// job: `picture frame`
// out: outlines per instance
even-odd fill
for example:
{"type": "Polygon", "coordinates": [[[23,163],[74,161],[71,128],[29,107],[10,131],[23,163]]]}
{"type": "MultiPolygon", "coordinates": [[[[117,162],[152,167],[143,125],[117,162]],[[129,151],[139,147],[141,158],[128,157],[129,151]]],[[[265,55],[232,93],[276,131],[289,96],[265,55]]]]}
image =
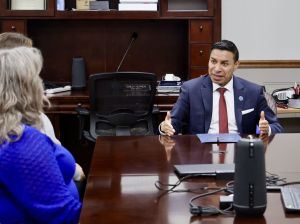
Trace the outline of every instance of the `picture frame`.
{"type": "Polygon", "coordinates": [[[10,0],[10,9],[13,10],[45,10],[46,8],[46,0],[10,0]]]}

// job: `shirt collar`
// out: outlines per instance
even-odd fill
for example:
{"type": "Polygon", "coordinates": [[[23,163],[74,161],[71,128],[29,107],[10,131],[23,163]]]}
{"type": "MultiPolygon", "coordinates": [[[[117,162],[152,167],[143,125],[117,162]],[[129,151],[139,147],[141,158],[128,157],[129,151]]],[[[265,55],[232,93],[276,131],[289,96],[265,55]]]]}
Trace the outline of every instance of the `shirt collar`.
{"type": "MultiPolygon", "coordinates": [[[[230,81],[224,86],[222,87],[225,88],[226,88],[228,92],[229,91],[232,92],[233,90],[233,76],[230,81]]],[[[215,83],[212,83],[213,87],[213,91],[217,91],[218,88],[222,88],[221,86],[215,83]]]]}

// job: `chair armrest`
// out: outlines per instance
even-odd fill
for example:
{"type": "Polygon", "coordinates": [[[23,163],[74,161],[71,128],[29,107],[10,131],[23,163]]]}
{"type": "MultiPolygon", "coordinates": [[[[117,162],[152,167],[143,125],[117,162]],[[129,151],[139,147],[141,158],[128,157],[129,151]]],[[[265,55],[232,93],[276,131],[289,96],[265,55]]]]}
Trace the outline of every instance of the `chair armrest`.
{"type": "Polygon", "coordinates": [[[90,114],[89,110],[85,109],[87,108],[81,108],[83,107],[79,106],[75,109],[77,113],[77,114],[81,116],[81,115],[84,116],[88,116],[90,114]]]}
{"type": "Polygon", "coordinates": [[[159,107],[155,105],[153,107],[152,114],[159,114],[160,112],[159,107]]]}
{"type": "Polygon", "coordinates": [[[75,108],[77,109],[75,109],[78,115],[79,123],[79,131],[78,136],[79,134],[79,139],[81,142],[83,134],[85,125],[85,122],[86,116],[87,118],[90,114],[89,110],[88,110],[85,108],[81,107],[81,104],[80,104],[75,108]]]}

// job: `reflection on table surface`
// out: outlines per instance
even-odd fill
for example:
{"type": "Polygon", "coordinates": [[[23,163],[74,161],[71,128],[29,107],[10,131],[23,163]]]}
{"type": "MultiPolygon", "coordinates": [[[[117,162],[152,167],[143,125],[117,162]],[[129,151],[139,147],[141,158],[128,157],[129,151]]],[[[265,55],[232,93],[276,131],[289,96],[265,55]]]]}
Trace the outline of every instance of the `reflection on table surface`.
{"type": "MultiPolygon", "coordinates": [[[[279,192],[268,193],[268,204],[264,217],[252,219],[248,218],[238,218],[219,215],[210,217],[190,216],[188,202],[195,194],[190,192],[172,193],[164,194],[153,185],[157,181],[167,184],[174,184],[179,180],[174,173],[173,164],[214,163],[214,144],[202,144],[196,136],[187,136],[175,136],[171,138],[160,136],[130,137],[98,137],[95,149],[82,210],[80,223],[95,223],[99,222],[108,223],[197,223],[294,223],[300,223],[300,214],[286,214],[283,209],[279,192]]],[[[298,141],[300,134],[279,134],[263,140],[265,144],[266,166],[268,171],[288,178],[293,181],[300,179],[300,164],[298,160],[300,153],[298,146],[298,141]]],[[[203,186],[216,187],[224,186],[229,180],[219,180],[213,177],[192,178],[182,183],[177,190],[198,189],[198,194],[203,186]]],[[[213,205],[218,206],[220,194],[206,197],[196,201],[200,205],[213,205]]],[[[232,146],[234,152],[234,144],[230,143],[226,146],[232,146]]]]}

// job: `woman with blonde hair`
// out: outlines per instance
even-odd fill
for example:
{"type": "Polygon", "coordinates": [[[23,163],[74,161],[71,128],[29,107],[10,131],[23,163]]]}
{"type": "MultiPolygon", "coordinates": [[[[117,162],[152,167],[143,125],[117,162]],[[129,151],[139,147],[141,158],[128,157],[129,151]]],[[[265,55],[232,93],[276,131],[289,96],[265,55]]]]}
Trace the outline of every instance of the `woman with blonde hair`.
{"type": "Polygon", "coordinates": [[[31,39],[20,33],[14,32],[5,32],[0,34],[0,47],[3,48],[7,48],[7,49],[16,47],[21,46],[33,47],[33,43],[31,39]]]}
{"type": "MultiPolygon", "coordinates": [[[[0,49],[9,49],[17,47],[25,46],[26,47],[33,47],[33,41],[28,37],[21,33],[13,32],[5,32],[0,34],[0,49]]],[[[35,110],[40,118],[41,123],[38,127],[40,131],[41,131],[47,135],[52,139],[54,143],[61,144],[59,140],[56,138],[55,134],[54,129],[50,120],[42,111],[43,110],[35,110]]],[[[74,178],[75,181],[81,181],[85,179],[85,175],[80,165],[76,163],[76,170],[73,178],[74,178]]],[[[46,99],[46,101],[49,106],[49,103],[46,99]]],[[[44,109],[42,108],[35,108],[38,109],[44,109]]]]}
{"type": "Polygon", "coordinates": [[[38,113],[49,103],[43,92],[44,92],[42,81],[39,75],[42,67],[43,61],[40,51],[36,48],[20,47],[10,49],[1,49],[0,52],[0,196],[0,223],[78,223],[81,205],[76,187],[72,178],[75,171],[75,161],[71,154],[62,146],[53,142],[49,137],[39,131],[42,123],[38,113]]]}

